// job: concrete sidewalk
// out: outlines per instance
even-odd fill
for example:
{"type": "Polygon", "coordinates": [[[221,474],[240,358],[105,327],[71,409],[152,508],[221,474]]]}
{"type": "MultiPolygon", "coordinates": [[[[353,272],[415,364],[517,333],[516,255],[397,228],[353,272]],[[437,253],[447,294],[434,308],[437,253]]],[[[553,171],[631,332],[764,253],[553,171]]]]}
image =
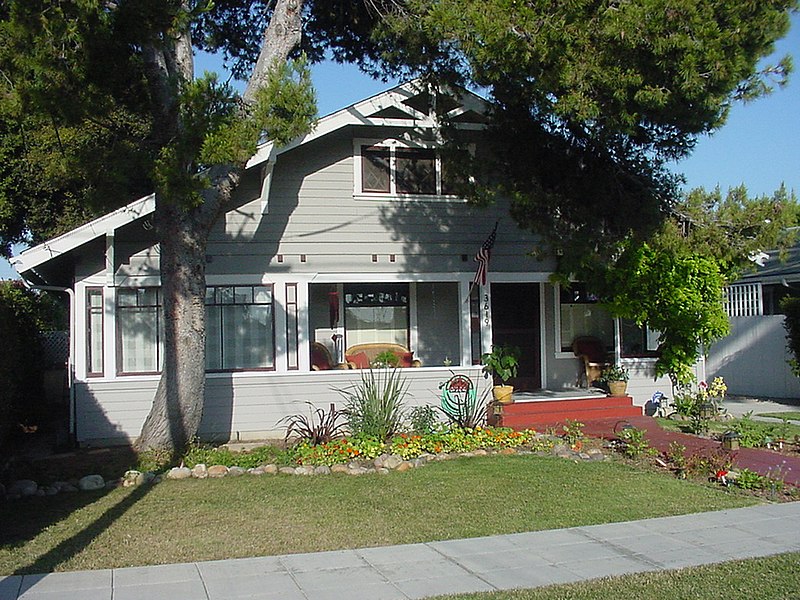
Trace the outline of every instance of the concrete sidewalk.
{"type": "Polygon", "coordinates": [[[282,556],[106,570],[0,577],[0,600],[234,600],[238,599],[301,600],[349,600],[410,599],[442,594],[524,588],[581,581],[607,576],[686,567],[800,550],[800,502],[796,502],[621,523],[420,544],[282,556]]]}

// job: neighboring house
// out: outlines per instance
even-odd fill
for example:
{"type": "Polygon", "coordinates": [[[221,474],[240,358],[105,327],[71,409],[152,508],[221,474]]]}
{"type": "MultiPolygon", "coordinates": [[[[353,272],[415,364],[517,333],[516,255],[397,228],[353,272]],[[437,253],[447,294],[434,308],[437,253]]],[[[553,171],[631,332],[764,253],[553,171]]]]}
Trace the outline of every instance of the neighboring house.
{"type": "Polygon", "coordinates": [[[710,348],[706,363],[708,378],[724,377],[730,394],[774,398],[800,398],[800,379],[792,373],[787,361],[790,357],[787,347],[783,316],[780,309],[780,300],[787,295],[800,295],[800,246],[795,246],[782,255],[779,251],[764,252],[755,271],[746,275],[728,288],[726,307],[731,325],[731,333],[710,348]]]}
{"type": "MultiPolygon", "coordinates": [[[[466,135],[478,160],[484,148],[486,102],[472,93],[436,98],[416,83],[407,83],[322,118],[311,133],[282,148],[266,143],[251,160],[234,201],[212,231],[207,252],[207,398],[200,433],[203,438],[250,439],[281,436],[280,418],[307,410],[306,401],[322,408],[341,398],[335,391],[359,381],[359,370],[326,369],[344,363],[355,344],[396,343],[409,350],[422,367],[405,369],[413,404],[438,404],[439,385],[457,371],[483,383],[479,358],[495,344],[514,344],[523,350],[517,389],[575,391],[579,364],[571,349],[575,337],[593,334],[633,370],[629,391],[642,406],[658,388],[669,393],[668,380],[653,380],[653,338],[640,329],[616,322],[603,312],[579,284],[566,291],[549,282],[555,263],[531,256],[538,238],[516,227],[504,202],[490,208],[475,207],[451,193],[438,149],[437,105],[466,135]],[[476,267],[474,257],[499,220],[486,285],[471,287],[476,267]]],[[[67,287],[73,295],[74,435],[83,444],[121,443],[137,435],[149,410],[159,377],[162,323],[158,249],[153,232],[154,196],[148,196],[28,251],[13,260],[18,271],[30,284],[67,287]]]]}

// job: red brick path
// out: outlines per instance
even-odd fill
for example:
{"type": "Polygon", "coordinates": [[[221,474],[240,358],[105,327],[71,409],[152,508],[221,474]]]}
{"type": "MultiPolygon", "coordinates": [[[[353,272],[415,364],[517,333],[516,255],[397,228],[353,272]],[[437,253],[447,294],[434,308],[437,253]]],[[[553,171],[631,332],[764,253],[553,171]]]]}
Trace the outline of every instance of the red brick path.
{"type": "MultiPolygon", "coordinates": [[[[676,442],[686,447],[687,456],[721,450],[721,446],[719,441],[677,432],[666,431],[659,426],[655,419],[645,416],[638,416],[621,419],[601,419],[585,421],[584,433],[589,436],[607,439],[616,439],[616,432],[623,423],[627,422],[646,431],[645,437],[651,446],[663,452],[667,451],[672,442],[676,442]]],[[[800,455],[796,452],[785,454],[765,449],[741,448],[734,452],[734,465],[739,468],[746,468],[763,475],[775,475],[779,469],[785,482],[800,487],[800,455]]]]}

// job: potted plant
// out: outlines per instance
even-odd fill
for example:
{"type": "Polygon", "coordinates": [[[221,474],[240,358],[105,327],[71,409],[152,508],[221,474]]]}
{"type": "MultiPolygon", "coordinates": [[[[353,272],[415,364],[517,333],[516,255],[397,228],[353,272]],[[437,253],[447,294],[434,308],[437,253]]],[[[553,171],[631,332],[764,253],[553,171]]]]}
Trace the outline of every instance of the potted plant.
{"type": "Polygon", "coordinates": [[[620,364],[615,364],[605,368],[601,373],[600,380],[608,386],[609,391],[612,396],[624,396],[626,393],[629,374],[626,368],[620,364]]]}
{"type": "Polygon", "coordinates": [[[491,376],[494,384],[493,394],[495,401],[505,404],[513,403],[513,386],[506,384],[509,380],[517,375],[519,362],[520,349],[512,346],[493,346],[491,352],[482,355],[483,370],[485,377],[491,376]]]}

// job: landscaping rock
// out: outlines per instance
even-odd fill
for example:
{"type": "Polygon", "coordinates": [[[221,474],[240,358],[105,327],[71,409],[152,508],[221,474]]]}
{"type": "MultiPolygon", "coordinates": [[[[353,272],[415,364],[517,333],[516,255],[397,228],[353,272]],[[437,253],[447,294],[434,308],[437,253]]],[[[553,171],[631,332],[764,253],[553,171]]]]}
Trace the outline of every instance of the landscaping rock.
{"type": "Polygon", "coordinates": [[[182,480],[187,479],[192,477],[192,470],[186,467],[175,467],[170,470],[166,475],[167,479],[176,480],[182,480]]]}
{"type": "Polygon", "coordinates": [[[298,467],[294,469],[295,475],[304,475],[306,476],[315,474],[315,466],[303,465],[298,467]]]}
{"type": "Polygon", "coordinates": [[[334,473],[347,474],[349,471],[348,466],[343,464],[336,464],[331,467],[331,472],[334,473]]]}
{"type": "Polygon", "coordinates": [[[17,480],[10,484],[7,491],[7,496],[14,499],[22,497],[34,496],[38,490],[38,484],[32,480],[17,480]]]}
{"type": "Polygon", "coordinates": [[[382,467],[392,470],[396,469],[403,461],[402,457],[392,454],[394,455],[387,456],[383,462],[382,467]]]}
{"type": "Polygon", "coordinates": [[[505,448],[501,450],[500,450],[499,454],[504,455],[513,455],[517,453],[517,450],[514,448],[505,448]]]}
{"type": "Polygon", "coordinates": [[[282,474],[293,475],[295,474],[295,469],[291,467],[282,467],[277,471],[282,474]]]}
{"type": "Polygon", "coordinates": [[[377,468],[376,471],[376,473],[383,475],[388,475],[390,472],[390,470],[386,468],[377,468]]]}
{"type": "Polygon", "coordinates": [[[196,464],[192,471],[192,477],[200,479],[204,479],[208,477],[208,470],[205,464],[196,464]]]}
{"type": "Polygon", "coordinates": [[[156,481],[156,474],[153,472],[143,472],[138,475],[135,480],[135,485],[138,486],[155,483],[156,481]]]}
{"type": "Polygon", "coordinates": [[[397,472],[404,472],[409,470],[413,468],[413,466],[411,462],[407,461],[403,461],[396,469],[397,472]]]}
{"type": "Polygon", "coordinates": [[[228,472],[228,476],[232,477],[236,477],[241,476],[246,472],[242,467],[234,466],[229,468],[228,472]]]}
{"type": "Polygon", "coordinates": [[[321,466],[317,466],[314,470],[314,474],[319,475],[327,475],[331,474],[331,468],[325,465],[319,465],[321,466]]]}
{"type": "Polygon", "coordinates": [[[264,473],[269,474],[276,474],[280,471],[279,470],[278,466],[274,464],[268,464],[263,466],[264,472],[264,473]]]}
{"type": "Polygon", "coordinates": [[[47,496],[51,496],[56,495],[59,493],[59,489],[53,485],[49,485],[44,488],[45,493],[47,496]]]}
{"type": "Polygon", "coordinates": [[[348,471],[347,469],[348,474],[353,475],[363,475],[371,471],[367,468],[359,465],[348,466],[348,471]]]}
{"type": "Polygon", "coordinates": [[[35,494],[35,496],[40,497],[44,497],[46,494],[44,489],[42,488],[38,488],[35,494]]]}
{"type": "Polygon", "coordinates": [[[105,481],[102,476],[98,475],[88,475],[81,478],[78,482],[78,488],[82,491],[91,491],[103,489],[105,486],[105,481]]]}
{"type": "Polygon", "coordinates": [[[124,475],[122,479],[122,486],[127,488],[128,487],[132,487],[139,484],[137,483],[137,479],[141,474],[141,472],[134,470],[128,470],[124,475]]]}
{"type": "Polygon", "coordinates": [[[79,491],[77,486],[74,485],[70,483],[64,483],[66,484],[61,487],[60,488],[60,492],[63,493],[75,493],[79,491]]]}
{"type": "Polygon", "coordinates": [[[211,478],[220,478],[224,477],[228,474],[229,468],[223,465],[213,465],[210,467],[208,467],[208,476],[211,478]]]}
{"type": "Polygon", "coordinates": [[[478,449],[473,452],[474,457],[475,456],[485,456],[489,454],[488,450],[482,449],[478,449]]]}

